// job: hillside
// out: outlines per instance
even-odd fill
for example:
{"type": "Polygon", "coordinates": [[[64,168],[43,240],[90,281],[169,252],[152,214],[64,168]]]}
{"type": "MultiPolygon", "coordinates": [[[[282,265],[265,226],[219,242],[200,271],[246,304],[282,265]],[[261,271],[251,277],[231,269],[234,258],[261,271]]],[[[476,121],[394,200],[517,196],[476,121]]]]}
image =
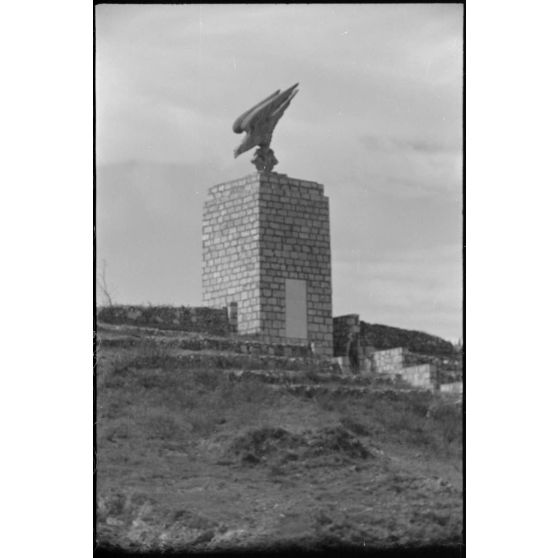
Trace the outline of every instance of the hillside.
{"type": "Polygon", "coordinates": [[[135,327],[99,324],[97,340],[97,540],[99,548],[132,551],[215,551],[337,547],[377,549],[406,546],[442,549],[459,556],[462,537],[461,407],[430,392],[410,390],[398,385],[376,385],[351,378],[341,379],[329,364],[309,358],[300,348],[262,346],[255,342],[135,327]]]}
{"type": "Polygon", "coordinates": [[[377,324],[371,324],[360,321],[361,341],[365,346],[371,346],[378,350],[402,347],[413,353],[443,357],[456,357],[456,351],[451,343],[439,337],[422,332],[410,330],[377,324]]]}

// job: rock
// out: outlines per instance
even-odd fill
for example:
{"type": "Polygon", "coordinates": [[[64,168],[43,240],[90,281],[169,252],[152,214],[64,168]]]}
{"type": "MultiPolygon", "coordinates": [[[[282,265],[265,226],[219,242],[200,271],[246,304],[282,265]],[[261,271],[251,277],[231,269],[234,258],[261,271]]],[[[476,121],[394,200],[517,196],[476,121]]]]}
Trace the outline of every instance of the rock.
{"type": "Polygon", "coordinates": [[[209,542],[215,537],[215,532],[213,529],[209,529],[200,534],[197,538],[195,538],[192,542],[193,545],[201,544],[209,542]]]}
{"type": "Polygon", "coordinates": [[[242,462],[243,464],[254,465],[259,463],[260,462],[260,458],[251,453],[246,453],[242,458],[242,462]]]}

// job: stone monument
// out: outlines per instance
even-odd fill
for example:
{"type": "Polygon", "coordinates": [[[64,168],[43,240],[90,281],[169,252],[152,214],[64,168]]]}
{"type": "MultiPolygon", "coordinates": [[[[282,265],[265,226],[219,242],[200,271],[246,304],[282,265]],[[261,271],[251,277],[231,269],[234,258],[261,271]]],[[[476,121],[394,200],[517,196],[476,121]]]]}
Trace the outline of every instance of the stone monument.
{"type": "Polygon", "coordinates": [[[329,216],[329,201],[322,185],[312,181],[295,179],[272,171],[277,161],[269,145],[275,126],[297,92],[296,84],[283,92],[278,91],[241,115],[232,126],[236,133],[246,132],[246,136],[235,152],[235,157],[252,148],[258,146],[253,162],[259,171],[245,177],[211,187],[203,210],[203,303],[215,307],[234,307],[238,333],[256,335],[268,341],[311,344],[317,354],[329,357],[333,356],[333,334],[331,294],[331,262],[329,216]]]}

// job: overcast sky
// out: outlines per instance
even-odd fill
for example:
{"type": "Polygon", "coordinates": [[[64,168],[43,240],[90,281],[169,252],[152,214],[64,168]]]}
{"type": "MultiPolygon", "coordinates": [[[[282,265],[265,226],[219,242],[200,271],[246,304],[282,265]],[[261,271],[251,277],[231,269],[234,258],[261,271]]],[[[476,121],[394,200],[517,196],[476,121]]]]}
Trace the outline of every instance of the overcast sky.
{"type": "Polygon", "coordinates": [[[300,91],[277,126],[272,145],[280,164],[273,170],[297,178],[322,182],[330,199],[334,315],[358,312],[364,321],[425,331],[456,341],[462,334],[462,40],[463,8],[460,4],[340,5],[100,5],[96,7],[97,180],[97,257],[106,261],[106,279],[115,302],[201,305],[201,211],[207,187],[254,172],[249,151],[235,160],[232,153],[242,137],[231,132],[232,123],[239,114],[269,94],[299,82],[300,91]]]}

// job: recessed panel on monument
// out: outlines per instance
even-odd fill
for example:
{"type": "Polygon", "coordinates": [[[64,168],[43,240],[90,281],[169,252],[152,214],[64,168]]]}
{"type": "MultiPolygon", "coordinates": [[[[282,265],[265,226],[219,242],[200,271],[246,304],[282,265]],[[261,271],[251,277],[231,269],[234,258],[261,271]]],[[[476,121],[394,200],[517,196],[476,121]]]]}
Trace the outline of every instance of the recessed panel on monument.
{"type": "Polygon", "coordinates": [[[211,306],[227,306],[234,301],[238,306],[238,333],[256,334],[275,341],[313,343],[318,354],[332,356],[331,264],[329,216],[329,200],[324,194],[322,185],[315,182],[294,179],[284,175],[271,172],[258,172],[243,178],[210,188],[204,207],[203,228],[203,290],[204,304],[211,306]]]}
{"type": "Polygon", "coordinates": [[[285,313],[286,333],[286,337],[307,339],[307,311],[306,288],[306,281],[294,279],[285,279],[286,293],[285,300],[286,308],[285,313]]]}

